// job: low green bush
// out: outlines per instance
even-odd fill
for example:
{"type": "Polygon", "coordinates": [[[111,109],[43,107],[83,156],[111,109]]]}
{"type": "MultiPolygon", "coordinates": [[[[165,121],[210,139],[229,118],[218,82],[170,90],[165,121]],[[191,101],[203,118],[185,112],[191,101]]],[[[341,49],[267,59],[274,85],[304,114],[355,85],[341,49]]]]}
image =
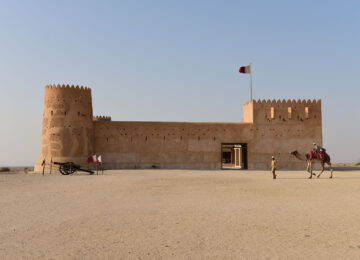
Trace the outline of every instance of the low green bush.
{"type": "Polygon", "coordinates": [[[6,167],[1,167],[0,170],[0,172],[10,172],[10,168],[6,167]]]}

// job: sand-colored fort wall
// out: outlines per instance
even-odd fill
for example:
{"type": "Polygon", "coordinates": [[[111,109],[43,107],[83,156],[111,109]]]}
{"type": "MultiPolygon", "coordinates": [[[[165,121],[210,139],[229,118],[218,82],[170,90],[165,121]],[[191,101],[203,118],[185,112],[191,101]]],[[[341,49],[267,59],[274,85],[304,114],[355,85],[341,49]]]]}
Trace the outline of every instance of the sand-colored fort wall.
{"type": "Polygon", "coordinates": [[[194,123],[172,122],[112,122],[104,118],[94,123],[94,149],[98,154],[102,154],[106,168],[150,168],[154,166],[160,168],[184,168],[207,169],[219,169],[221,165],[221,143],[247,143],[248,169],[268,169],[272,155],[276,156],[280,169],[304,169],[304,163],[290,156],[290,151],[297,150],[304,153],[311,148],[314,141],[322,146],[321,111],[321,101],[252,101],[244,104],[244,118],[243,123],[194,123]],[[307,116],[305,111],[307,107],[307,116]]]}
{"type": "Polygon", "coordinates": [[[86,87],[63,85],[50,85],[45,87],[43,120],[41,154],[39,159],[36,163],[35,168],[37,172],[41,167],[41,162],[45,156],[49,161],[52,156],[54,161],[66,161],[83,162],[89,154],[93,153],[93,117],[92,104],[91,89],[86,87]]]}
{"type": "Polygon", "coordinates": [[[232,123],[194,123],[172,122],[106,122],[94,122],[94,147],[96,152],[103,155],[105,167],[113,169],[122,168],[150,168],[154,166],[158,168],[178,168],[201,169],[219,169],[221,164],[221,143],[234,142],[243,143],[247,143],[251,141],[250,124],[232,123]]]}
{"type": "Polygon", "coordinates": [[[247,144],[247,164],[249,169],[268,169],[272,155],[276,156],[280,169],[303,169],[305,164],[290,156],[290,152],[296,150],[303,154],[312,148],[313,141],[322,145],[322,132],[321,101],[289,100],[276,100],[250,101],[244,104],[244,115],[241,123],[201,123],[179,122],[113,122],[109,116],[93,116],[91,90],[81,87],[53,85],[45,87],[45,96],[43,121],[41,155],[35,166],[35,171],[41,171],[41,162],[45,156],[49,162],[51,156],[54,161],[72,161],[81,165],[86,165],[86,158],[94,154],[101,155],[106,169],[130,168],[177,168],[200,169],[221,169],[221,145],[225,143],[247,144]]]}
{"type": "Polygon", "coordinates": [[[279,168],[294,169],[304,169],[304,163],[293,158],[289,153],[296,150],[304,154],[312,148],[312,142],[322,145],[322,128],[321,105],[321,100],[297,100],[269,100],[257,101],[253,100],[244,105],[244,122],[249,122],[253,121],[253,139],[251,145],[248,146],[249,152],[249,169],[264,169],[269,168],[269,162],[272,155],[276,157],[278,161],[279,168]]]}

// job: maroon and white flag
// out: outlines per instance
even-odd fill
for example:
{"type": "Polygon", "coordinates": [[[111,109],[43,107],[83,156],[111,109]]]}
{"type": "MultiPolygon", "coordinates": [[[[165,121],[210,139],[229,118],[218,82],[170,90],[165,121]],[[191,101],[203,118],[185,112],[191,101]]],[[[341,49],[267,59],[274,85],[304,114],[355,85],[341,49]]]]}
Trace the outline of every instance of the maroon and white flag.
{"type": "Polygon", "coordinates": [[[243,66],[239,68],[239,73],[251,74],[251,65],[247,65],[249,66],[243,66]]]}
{"type": "Polygon", "coordinates": [[[250,74],[250,97],[251,99],[249,100],[253,100],[252,97],[252,76],[251,67],[251,63],[247,66],[241,66],[239,69],[239,73],[248,74],[250,74]]]}
{"type": "Polygon", "coordinates": [[[102,159],[100,154],[97,158],[97,162],[96,160],[97,163],[102,163],[102,159]]]}

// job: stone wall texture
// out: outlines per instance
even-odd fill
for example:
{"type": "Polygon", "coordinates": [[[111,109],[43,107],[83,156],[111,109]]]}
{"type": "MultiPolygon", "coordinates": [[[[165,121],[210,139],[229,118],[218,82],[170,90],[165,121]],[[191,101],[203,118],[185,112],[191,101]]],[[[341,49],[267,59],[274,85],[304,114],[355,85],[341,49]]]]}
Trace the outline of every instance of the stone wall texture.
{"type": "Polygon", "coordinates": [[[101,116],[93,117],[91,92],[89,88],[59,85],[45,86],[45,98],[43,120],[41,155],[35,166],[35,171],[41,171],[41,162],[45,156],[48,160],[52,157],[54,161],[72,161],[85,166],[87,157],[96,154],[101,154],[105,169],[142,168],[217,169],[221,169],[221,145],[225,143],[247,143],[247,160],[249,169],[268,169],[272,154],[276,157],[280,169],[304,169],[304,163],[293,158],[289,153],[294,150],[304,153],[311,149],[313,141],[322,145],[322,133],[321,100],[315,100],[274,100],[250,101],[244,104],[243,111],[244,115],[241,123],[201,123],[179,122],[113,122],[109,116],[101,116]]]}
{"type": "Polygon", "coordinates": [[[91,89],[86,87],[63,85],[50,85],[45,87],[42,136],[41,155],[35,166],[35,170],[38,171],[44,157],[50,159],[52,156],[54,161],[73,161],[81,164],[86,159],[88,155],[93,153],[93,119],[92,104],[91,89]]]}

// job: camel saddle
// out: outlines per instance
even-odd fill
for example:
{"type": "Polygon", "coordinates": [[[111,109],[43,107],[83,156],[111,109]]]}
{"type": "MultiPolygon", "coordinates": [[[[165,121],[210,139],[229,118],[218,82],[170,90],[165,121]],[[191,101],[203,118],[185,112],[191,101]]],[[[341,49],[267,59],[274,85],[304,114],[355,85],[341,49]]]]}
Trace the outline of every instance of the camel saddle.
{"type": "Polygon", "coordinates": [[[313,151],[315,150],[311,150],[306,154],[306,158],[309,160],[317,159],[326,163],[329,163],[330,161],[330,156],[327,154],[325,150],[319,150],[313,151]]]}

